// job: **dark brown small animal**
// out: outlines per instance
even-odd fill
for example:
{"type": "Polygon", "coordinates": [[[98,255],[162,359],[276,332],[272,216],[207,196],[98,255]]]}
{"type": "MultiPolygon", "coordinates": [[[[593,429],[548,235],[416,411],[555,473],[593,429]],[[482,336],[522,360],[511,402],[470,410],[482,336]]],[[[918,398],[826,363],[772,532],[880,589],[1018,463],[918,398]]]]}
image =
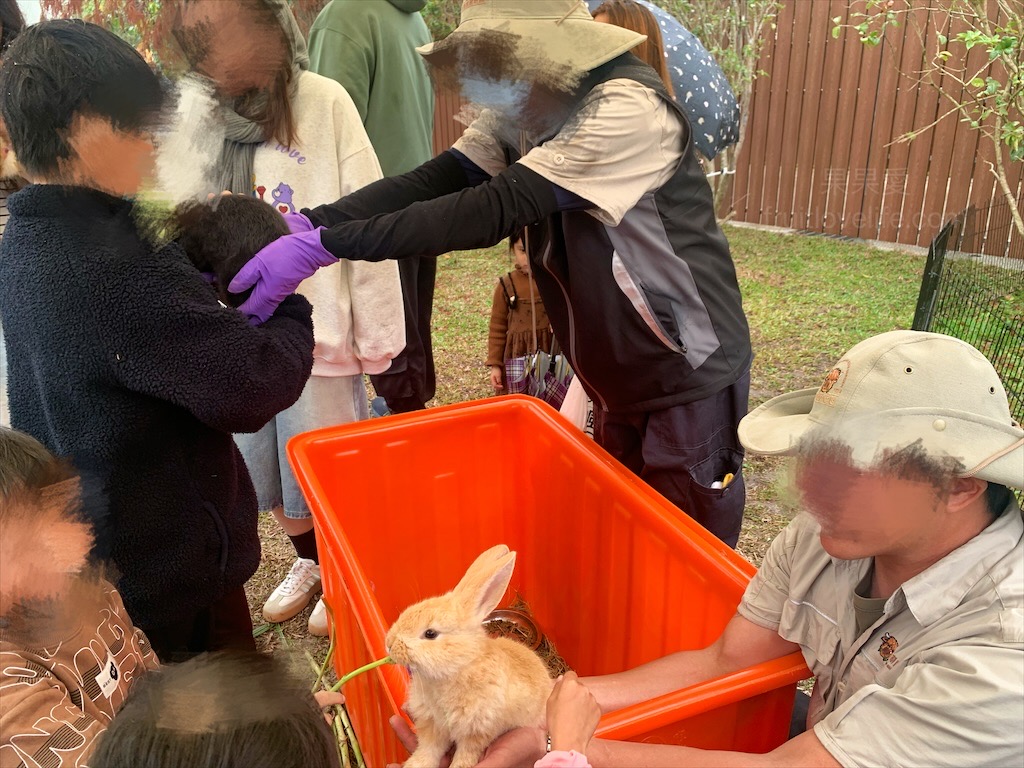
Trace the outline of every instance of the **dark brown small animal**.
{"type": "Polygon", "coordinates": [[[261,249],[281,236],[289,234],[289,229],[281,214],[271,206],[254,197],[239,195],[225,195],[207,203],[190,203],[179,206],[175,214],[175,221],[179,242],[193,265],[199,270],[216,275],[216,287],[222,302],[237,308],[244,301],[252,290],[237,294],[227,292],[227,286],[242,267],[261,249]]]}

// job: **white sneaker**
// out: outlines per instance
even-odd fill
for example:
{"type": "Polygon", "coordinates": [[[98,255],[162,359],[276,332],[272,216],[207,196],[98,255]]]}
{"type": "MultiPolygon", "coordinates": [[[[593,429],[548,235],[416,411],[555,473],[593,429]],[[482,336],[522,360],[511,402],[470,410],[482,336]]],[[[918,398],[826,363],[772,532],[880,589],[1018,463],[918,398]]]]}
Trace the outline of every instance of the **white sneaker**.
{"type": "Polygon", "coordinates": [[[263,616],[269,622],[283,622],[293,617],[302,611],[321,588],[320,568],[313,560],[298,558],[292,566],[287,576],[268,598],[263,608],[263,616]]]}
{"type": "Polygon", "coordinates": [[[329,636],[328,617],[324,601],[322,596],[318,601],[308,620],[308,631],[312,636],[325,637],[329,636]]]}

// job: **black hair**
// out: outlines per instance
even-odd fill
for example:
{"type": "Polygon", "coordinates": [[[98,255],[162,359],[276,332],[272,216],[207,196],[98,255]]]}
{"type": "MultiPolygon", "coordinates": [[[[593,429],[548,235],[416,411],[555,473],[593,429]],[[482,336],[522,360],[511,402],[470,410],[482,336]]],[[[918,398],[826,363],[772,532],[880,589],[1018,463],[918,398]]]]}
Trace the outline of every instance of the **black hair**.
{"type": "Polygon", "coordinates": [[[251,290],[238,294],[229,294],[226,287],[242,267],[261,249],[281,236],[289,234],[289,228],[280,213],[268,204],[254,197],[239,195],[224,195],[209,203],[194,203],[181,205],[176,212],[174,224],[178,234],[178,240],[193,265],[200,271],[215,274],[221,301],[236,307],[246,300],[251,290]]]}
{"type": "Polygon", "coordinates": [[[26,24],[17,0],[0,0],[0,55],[25,28],[26,24]]]}
{"type": "Polygon", "coordinates": [[[149,130],[155,126],[164,102],[164,92],[159,79],[133,47],[102,27],[76,19],[57,19],[32,25],[18,36],[4,54],[3,66],[0,70],[0,110],[20,165],[31,175],[52,175],[60,171],[61,162],[73,157],[67,137],[77,116],[92,116],[109,120],[115,129],[131,133],[149,130]]]}
{"type": "Polygon", "coordinates": [[[336,741],[309,691],[309,685],[287,669],[284,662],[275,656],[252,653],[221,653],[207,655],[149,672],[137,682],[125,704],[103,734],[89,763],[94,768],[229,768],[336,768],[340,765],[336,741]]]}
{"type": "Polygon", "coordinates": [[[1012,493],[1007,486],[995,483],[989,481],[986,490],[986,501],[988,509],[993,518],[999,517],[1006,509],[1010,502],[1012,493]]]}

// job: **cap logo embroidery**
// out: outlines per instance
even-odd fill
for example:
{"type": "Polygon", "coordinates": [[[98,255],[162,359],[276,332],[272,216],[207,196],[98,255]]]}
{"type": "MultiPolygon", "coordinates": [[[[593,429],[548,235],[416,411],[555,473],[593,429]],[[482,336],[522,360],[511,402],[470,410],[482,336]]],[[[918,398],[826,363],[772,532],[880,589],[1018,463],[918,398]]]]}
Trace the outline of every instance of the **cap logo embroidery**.
{"type": "Polygon", "coordinates": [[[842,372],[840,368],[833,368],[826,377],[821,387],[821,391],[825,393],[829,392],[833,387],[840,377],[842,372]]]}
{"type": "Polygon", "coordinates": [[[849,361],[844,359],[838,362],[827,374],[819,390],[815,396],[815,401],[824,405],[833,406],[835,403],[836,398],[842,390],[849,372],[849,361]]]}

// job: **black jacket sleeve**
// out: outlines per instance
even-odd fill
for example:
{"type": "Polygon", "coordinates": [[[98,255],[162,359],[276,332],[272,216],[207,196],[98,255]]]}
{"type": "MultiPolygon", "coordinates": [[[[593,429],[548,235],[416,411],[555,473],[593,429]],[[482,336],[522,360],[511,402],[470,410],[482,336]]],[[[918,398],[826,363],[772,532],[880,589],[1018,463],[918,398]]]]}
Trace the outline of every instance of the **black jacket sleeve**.
{"type": "Polygon", "coordinates": [[[267,322],[257,327],[249,326],[248,319],[236,310],[219,304],[214,293],[174,243],[154,254],[146,270],[136,270],[130,282],[115,276],[97,276],[93,283],[105,305],[96,309],[101,332],[99,336],[117,380],[126,388],[182,407],[208,426],[226,432],[254,432],[298,399],[312,370],[314,344],[310,303],[298,294],[286,298],[267,322]]]}
{"type": "Polygon", "coordinates": [[[399,211],[416,202],[430,200],[462,190],[471,185],[457,157],[446,151],[406,174],[381,179],[366,186],[333,203],[301,211],[317,226],[330,227],[342,222],[370,218],[378,214],[399,211]]]}
{"type": "Polygon", "coordinates": [[[518,229],[535,223],[558,211],[558,204],[551,182],[521,164],[514,164],[488,182],[431,200],[415,202],[400,210],[363,219],[340,222],[322,232],[322,245],[337,258],[378,261],[386,259],[441,255],[445,252],[492,246],[518,229]]]}

